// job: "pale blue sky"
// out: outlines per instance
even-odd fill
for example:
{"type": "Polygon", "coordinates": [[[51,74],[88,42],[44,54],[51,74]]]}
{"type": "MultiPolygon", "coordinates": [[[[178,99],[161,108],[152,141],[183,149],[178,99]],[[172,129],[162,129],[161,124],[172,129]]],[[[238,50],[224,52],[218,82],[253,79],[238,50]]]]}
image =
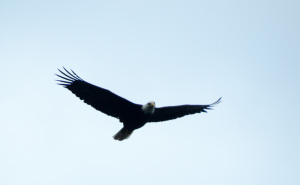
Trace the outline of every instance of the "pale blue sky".
{"type": "Polygon", "coordinates": [[[1,63],[0,146],[0,185],[51,185],[112,184],[151,185],[155,184],[258,185],[300,185],[300,135],[300,108],[300,73],[300,1],[293,0],[281,1],[262,0],[249,1],[89,1],[0,1],[0,59],[1,63]],[[144,104],[152,99],[159,106],[186,104],[209,104],[223,96],[223,102],[207,113],[190,116],[167,122],[149,124],[133,133],[129,140],[121,142],[115,141],[112,137],[122,126],[118,120],[100,113],[82,102],[67,90],[55,84],[57,69],[63,66],[73,70],[86,81],[108,89],[136,103],[144,104]]]}

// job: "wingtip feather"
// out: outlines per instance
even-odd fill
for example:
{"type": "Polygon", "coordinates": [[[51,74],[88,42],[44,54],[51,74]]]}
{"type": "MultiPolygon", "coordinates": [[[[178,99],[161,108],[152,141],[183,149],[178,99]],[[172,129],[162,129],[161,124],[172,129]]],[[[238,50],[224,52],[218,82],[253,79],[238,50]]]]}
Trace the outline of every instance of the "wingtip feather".
{"type": "Polygon", "coordinates": [[[222,102],[221,100],[222,98],[221,96],[217,101],[211,104],[212,105],[216,105],[222,102]]]}
{"type": "MultiPolygon", "coordinates": [[[[56,74],[54,74],[64,80],[66,81],[61,81],[59,82],[67,83],[67,85],[69,85],[73,83],[71,82],[80,81],[85,81],[83,80],[72,70],[71,69],[72,73],[68,71],[65,67],[61,67],[65,70],[65,72],[61,70],[58,67],[57,70],[61,73],[60,75],[56,74]]],[[[59,81],[58,79],[57,81],[59,81]]]]}

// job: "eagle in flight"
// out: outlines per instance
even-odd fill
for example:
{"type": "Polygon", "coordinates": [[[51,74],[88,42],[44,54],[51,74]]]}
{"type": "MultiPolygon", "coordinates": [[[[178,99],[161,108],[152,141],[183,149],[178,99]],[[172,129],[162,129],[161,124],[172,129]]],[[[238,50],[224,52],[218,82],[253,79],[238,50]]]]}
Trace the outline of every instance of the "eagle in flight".
{"type": "Polygon", "coordinates": [[[151,101],[143,105],[136,104],[124,98],[119,96],[108,90],[94,85],[87,82],[82,79],[73,71],[69,72],[64,67],[64,72],[58,69],[61,75],[55,74],[62,79],[60,79],[58,84],[66,88],[86,103],[90,105],[96,109],[108,115],[116,118],[123,123],[123,128],[113,136],[114,139],[121,141],[128,138],[133,132],[133,131],[142,127],[149,122],[157,122],[166,121],[182,117],[187,115],[204,112],[214,106],[221,102],[221,97],[215,102],[211,104],[205,105],[185,105],[171,106],[161,107],[155,108],[155,102],[151,101]]]}

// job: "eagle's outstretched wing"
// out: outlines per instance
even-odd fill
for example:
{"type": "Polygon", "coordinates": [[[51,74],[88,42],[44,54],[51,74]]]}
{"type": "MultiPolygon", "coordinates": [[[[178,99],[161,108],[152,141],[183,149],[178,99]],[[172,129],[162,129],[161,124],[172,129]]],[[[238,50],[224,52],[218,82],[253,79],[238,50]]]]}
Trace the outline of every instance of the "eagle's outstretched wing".
{"type": "Polygon", "coordinates": [[[96,109],[110,116],[117,118],[121,121],[129,115],[132,115],[130,111],[134,111],[142,107],[141,105],[135,104],[115,94],[108,90],[94,85],[84,81],[77,74],[71,70],[72,73],[68,71],[64,68],[65,72],[58,69],[62,74],[62,75],[55,74],[63,80],[56,80],[60,82],[59,84],[70,90],[74,94],[86,103],[90,105],[96,109]]]}
{"type": "Polygon", "coordinates": [[[149,121],[150,122],[158,122],[170,120],[178,118],[191,114],[206,112],[206,110],[210,109],[215,105],[221,102],[221,98],[220,97],[217,101],[211,104],[207,105],[188,105],[170,106],[158,108],[155,108],[154,114],[153,115],[149,121]]]}

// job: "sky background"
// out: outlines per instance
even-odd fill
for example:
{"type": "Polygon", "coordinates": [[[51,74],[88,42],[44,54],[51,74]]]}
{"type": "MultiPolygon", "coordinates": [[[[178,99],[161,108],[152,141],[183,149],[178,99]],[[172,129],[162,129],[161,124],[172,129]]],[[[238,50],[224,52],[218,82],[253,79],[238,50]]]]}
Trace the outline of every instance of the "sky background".
{"type": "Polygon", "coordinates": [[[0,145],[0,185],[64,185],[99,184],[164,185],[168,184],[245,185],[300,185],[300,113],[299,109],[300,99],[300,1],[295,0],[213,1],[95,1],[91,0],[81,1],[39,1],[1,0],[0,5],[0,60],[1,64],[0,145]],[[133,102],[143,104],[151,100],[156,101],[156,107],[185,104],[209,104],[223,96],[222,103],[206,114],[198,114],[167,122],[151,123],[134,132],[130,138],[122,142],[113,140],[112,136],[122,128],[122,124],[116,119],[105,115],[85,104],[67,90],[57,85],[55,75],[62,66],[73,70],[86,81],[108,89],[133,102]]]}

